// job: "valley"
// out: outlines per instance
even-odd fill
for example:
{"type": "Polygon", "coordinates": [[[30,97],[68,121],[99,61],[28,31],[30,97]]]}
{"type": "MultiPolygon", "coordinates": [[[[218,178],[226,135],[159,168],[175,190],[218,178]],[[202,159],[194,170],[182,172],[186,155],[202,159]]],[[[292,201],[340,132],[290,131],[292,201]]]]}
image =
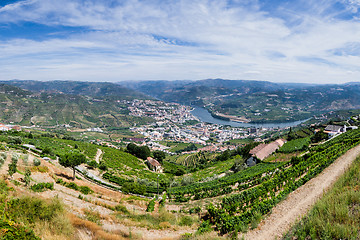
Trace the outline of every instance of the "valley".
{"type": "Polygon", "coordinates": [[[309,1],[243,0],[198,1],[94,0],[5,0],[0,3],[0,240],[338,240],[360,240],[360,0],[309,1]]]}
{"type": "MultiPolygon", "coordinates": [[[[92,83],[57,86],[49,83],[42,87],[35,82],[29,83],[32,92],[10,85],[2,85],[2,94],[8,115],[4,115],[2,129],[0,133],[1,169],[6,201],[40,201],[59,201],[58,212],[67,216],[61,225],[66,231],[35,225],[29,219],[12,214],[8,215],[4,224],[14,221],[21,226],[33,229],[35,235],[45,239],[57,238],[68,239],[71,234],[78,239],[224,239],[231,238],[262,239],[266,236],[281,237],[294,224],[297,217],[305,213],[321,195],[317,188],[328,189],[356,157],[360,136],[360,117],[358,109],[350,109],[326,111],[302,122],[262,123],[234,123],[240,126],[208,123],[192,114],[194,107],[172,102],[160,101],[138,93],[125,97],[121,91],[107,93],[107,89],[92,83]],[[73,91],[88,88],[99,87],[101,95],[89,94],[89,90],[73,91]],[[291,209],[289,217],[280,216],[277,209],[291,209]],[[85,112],[94,114],[91,121],[82,121],[85,112]],[[303,196],[312,196],[306,202],[294,203],[303,196]],[[8,188],[13,188],[21,194],[9,194],[8,188]],[[72,112],[72,117],[65,120],[65,112],[72,112]],[[80,158],[74,166],[66,162],[80,158]],[[22,109],[14,118],[15,106],[22,109]],[[103,120],[109,116],[113,118],[113,122],[103,120]],[[38,115],[22,114],[27,111],[38,115]],[[47,114],[55,110],[50,119],[47,114]],[[306,188],[312,191],[306,194],[306,188]]],[[[46,219],[50,225],[57,217],[46,219]]]]}

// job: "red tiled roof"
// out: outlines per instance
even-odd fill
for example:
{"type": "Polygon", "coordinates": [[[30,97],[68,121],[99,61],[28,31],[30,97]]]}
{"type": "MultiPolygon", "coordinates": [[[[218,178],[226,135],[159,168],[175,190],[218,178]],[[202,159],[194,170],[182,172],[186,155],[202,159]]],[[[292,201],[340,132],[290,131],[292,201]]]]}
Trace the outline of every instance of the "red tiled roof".
{"type": "Polygon", "coordinates": [[[148,161],[150,165],[155,166],[153,167],[161,166],[161,164],[156,160],[150,157],[148,157],[147,160],[148,161]]]}
{"type": "Polygon", "coordinates": [[[285,140],[281,139],[279,139],[275,141],[268,144],[261,144],[256,147],[250,151],[250,155],[251,154],[255,156],[259,159],[262,160],[264,159],[274,152],[285,143],[285,140]]]}

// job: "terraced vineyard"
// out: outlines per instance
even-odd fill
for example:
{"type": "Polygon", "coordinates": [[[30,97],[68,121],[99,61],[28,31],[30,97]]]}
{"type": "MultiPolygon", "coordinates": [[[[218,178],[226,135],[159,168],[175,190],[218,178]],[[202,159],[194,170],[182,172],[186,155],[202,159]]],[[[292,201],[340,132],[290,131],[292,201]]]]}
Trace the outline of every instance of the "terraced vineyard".
{"type": "Polygon", "coordinates": [[[307,138],[301,138],[289,141],[284,144],[278,151],[282,153],[289,153],[293,152],[306,150],[310,143],[310,137],[305,137],[307,138]]]}
{"type": "Polygon", "coordinates": [[[262,163],[247,169],[243,171],[221,178],[211,181],[200,183],[196,183],[188,186],[172,188],[168,193],[168,197],[176,202],[184,202],[218,196],[244,190],[252,187],[267,179],[279,169],[286,167],[290,163],[262,163]]]}
{"type": "MultiPolygon", "coordinates": [[[[288,163],[275,169],[275,171],[269,172],[264,172],[256,177],[261,176],[261,180],[254,184],[252,188],[247,188],[239,193],[224,197],[221,202],[216,206],[211,204],[207,206],[208,214],[208,218],[211,224],[222,234],[247,229],[249,225],[260,216],[269,213],[274,206],[285,198],[288,194],[304,184],[308,181],[316,176],[340,156],[353,147],[360,143],[360,130],[352,130],[341,135],[319,146],[310,149],[310,153],[292,160],[292,164],[288,163]]],[[[221,185],[222,189],[228,188],[225,185],[221,185]]]]}

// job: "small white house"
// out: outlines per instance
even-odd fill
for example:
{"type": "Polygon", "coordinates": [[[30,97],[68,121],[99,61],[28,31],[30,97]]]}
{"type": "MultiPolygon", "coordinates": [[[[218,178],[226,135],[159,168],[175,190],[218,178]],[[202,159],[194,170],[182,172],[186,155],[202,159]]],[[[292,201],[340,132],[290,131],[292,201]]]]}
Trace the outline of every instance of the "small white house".
{"type": "Polygon", "coordinates": [[[331,136],[332,136],[346,132],[346,126],[344,125],[345,126],[333,125],[328,125],[324,130],[324,132],[331,136]]]}

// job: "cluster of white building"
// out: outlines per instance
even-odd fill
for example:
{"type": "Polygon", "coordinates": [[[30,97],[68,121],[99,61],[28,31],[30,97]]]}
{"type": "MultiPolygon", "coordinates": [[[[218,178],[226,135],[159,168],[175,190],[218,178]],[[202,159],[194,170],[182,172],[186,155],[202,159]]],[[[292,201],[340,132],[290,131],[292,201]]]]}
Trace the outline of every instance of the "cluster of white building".
{"type": "Polygon", "coordinates": [[[19,131],[21,130],[21,126],[17,125],[6,125],[2,123],[0,123],[0,131],[5,131],[14,130],[19,131]]]}
{"type": "Polygon", "coordinates": [[[136,99],[131,102],[131,106],[127,107],[130,112],[130,115],[141,117],[150,117],[156,120],[161,122],[166,123],[166,121],[170,121],[176,123],[184,123],[189,120],[197,120],[190,112],[192,107],[185,106],[175,103],[166,103],[161,101],[147,100],[138,100],[136,99]]]}

